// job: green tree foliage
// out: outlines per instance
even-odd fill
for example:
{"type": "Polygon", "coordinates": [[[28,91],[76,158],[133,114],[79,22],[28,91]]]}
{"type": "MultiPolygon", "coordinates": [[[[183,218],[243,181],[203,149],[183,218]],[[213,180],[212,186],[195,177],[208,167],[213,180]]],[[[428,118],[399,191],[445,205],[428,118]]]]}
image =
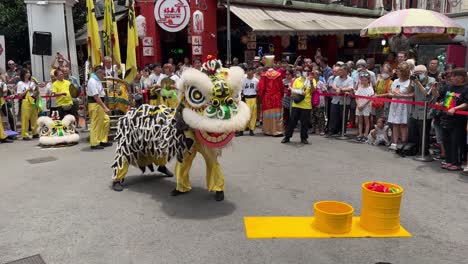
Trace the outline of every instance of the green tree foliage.
{"type": "MultiPolygon", "coordinates": [[[[30,59],[29,48],[29,37],[27,16],[26,5],[23,0],[13,0],[3,1],[0,1],[0,35],[5,35],[6,53],[6,60],[12,59],[17,63],[21,63],[30,59]]],[[[86,0],[79,0],[73,8],[73,19],[75,32],[83,27],[86,22],[86,0]]]]}
{"type": "Polygon", "coordinates": [[[29,37],[27,19],[26,4],[24,4],[23,0],[11,0],[7,1],[0,1],[0,35],[5,35],[6,55],[6,60],[13,59],[16,63],[25,61],[29,59],[29,37]]]}
{"type": "Polygon", "coordinates": [[[86,23],[87,17],[86,0],[78,0],[80,1],[76,3],[73,8],[73,16],[74,28],[75,32],[76,32],[84,27],[86,23]]]}

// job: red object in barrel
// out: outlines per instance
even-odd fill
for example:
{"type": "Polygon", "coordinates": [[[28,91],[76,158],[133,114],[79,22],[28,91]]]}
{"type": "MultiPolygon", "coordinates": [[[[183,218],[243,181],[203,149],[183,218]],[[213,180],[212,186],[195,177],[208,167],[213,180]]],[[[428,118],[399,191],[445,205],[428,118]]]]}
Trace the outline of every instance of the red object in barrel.
{"type": "Polygon", "coordinates": [[[375,182],[374,182],[368,186],[367,187],[369,190],[377,192],[388,193],[390,192],[388,187],[385,186],[379,183],[375,182]]]}

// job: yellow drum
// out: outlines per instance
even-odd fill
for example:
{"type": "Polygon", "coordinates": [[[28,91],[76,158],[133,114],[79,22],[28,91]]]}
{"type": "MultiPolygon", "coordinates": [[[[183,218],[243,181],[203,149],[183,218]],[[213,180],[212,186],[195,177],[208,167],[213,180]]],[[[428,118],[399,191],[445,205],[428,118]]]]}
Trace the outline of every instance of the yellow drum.
{"type": "Polygon", "coordinates": [[[104,85],[107,95],[106,106],[112,111],[120,111],[125,114],[128,110],[128,107],[131,106],[128,93],[128,87],[129,87],[128,83],[123,80],[116,78],[106,77],[103,85],[104,85]]]}
{"type": "Polygon", "coordinates": [[[378,182],[388,188],[395,188],[399,190],[399,192],[393,193],[382,193],[369,190],[367,187],[373,183],[367,182],[362,184],[362,197],[361,224],[362,227],[371,232],[382,234],[397,232],[400,228],[400,209],[402,197],[404,191],[402,187],[392,183],[378,182]]]}
{"type": "Polygon", "coordinates": [[[354,211],[353,207],[350,205],[342,202],[336,201],[320,201],[314,204],[314,211],[315,223],[314,221],[315,226],[319,231],[327,233],[338,234],[346,233],[351,231],[352,223],[352,219],[354,211]]]}

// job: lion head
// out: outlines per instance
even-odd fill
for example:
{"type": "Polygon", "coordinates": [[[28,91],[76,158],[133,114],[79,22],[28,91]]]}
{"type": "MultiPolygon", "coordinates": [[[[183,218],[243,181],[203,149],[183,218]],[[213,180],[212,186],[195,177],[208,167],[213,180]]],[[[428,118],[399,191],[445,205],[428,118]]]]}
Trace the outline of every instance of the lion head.
{"type": "Polygon", "coordinates": [[[244,71],[239,67],[233,67],[224,73],[220,73],[221,64],[215,58],[211,57],[203,64],[203,72],[193,69],[184,70],[178,83],[179,97],[180,103],[183,109],[182,115],[184,121],[187,125],[195,130],[195,134],[199,141],[210,147],[223,147],[231,141],[236,131],[243,130],[245,126],[250,118],[250,112],[249,108],[241,99],[242,80],[244,77],[244,71]]]}

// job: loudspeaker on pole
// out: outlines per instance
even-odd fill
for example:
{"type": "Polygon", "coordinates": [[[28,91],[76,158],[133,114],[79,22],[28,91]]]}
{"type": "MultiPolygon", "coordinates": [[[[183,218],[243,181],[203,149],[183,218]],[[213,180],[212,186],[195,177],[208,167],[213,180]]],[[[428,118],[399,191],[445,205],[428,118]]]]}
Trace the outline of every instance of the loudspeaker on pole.
{"type": "Polygon", "coordinates": [[[52,54],[52,36],[51,32],[43,32],[35,31],[33,34],[33,43],[32,54],[36,55],[40,55],[51,56],[52,54]]]}

